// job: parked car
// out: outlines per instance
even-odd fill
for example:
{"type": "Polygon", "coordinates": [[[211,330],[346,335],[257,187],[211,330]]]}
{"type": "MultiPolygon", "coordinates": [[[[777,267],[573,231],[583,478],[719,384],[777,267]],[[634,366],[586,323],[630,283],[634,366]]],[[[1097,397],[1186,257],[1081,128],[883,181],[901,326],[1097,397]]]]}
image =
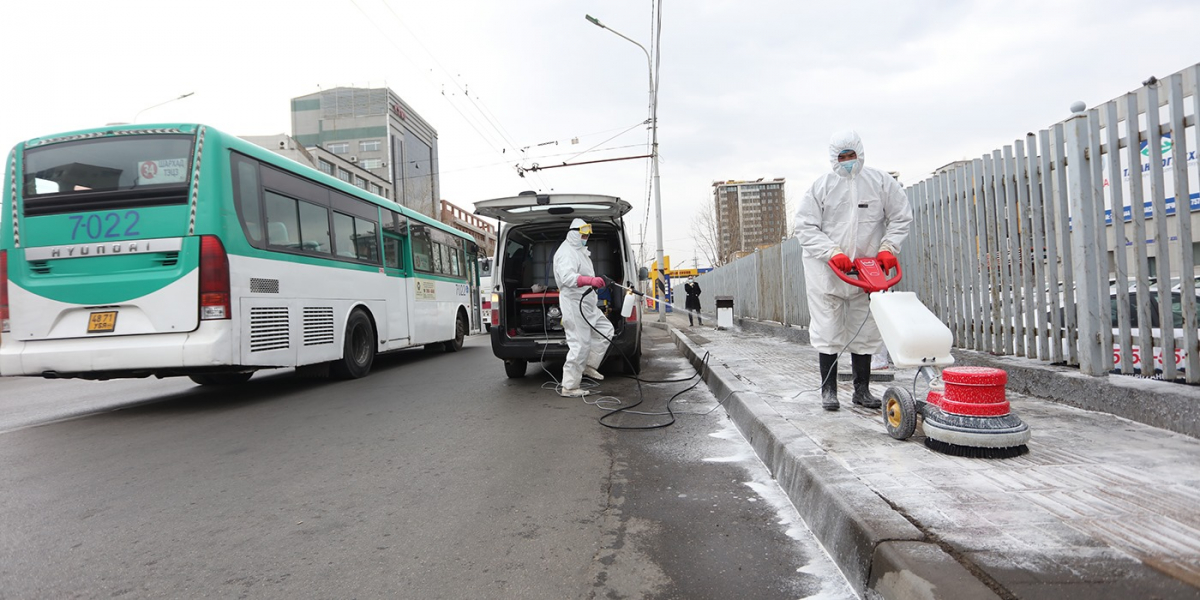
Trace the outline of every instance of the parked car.
{"type": "MultiPolygon", "coordinates": [[[[1177,341],[1174,353],[1174,362],[1177,370],[1184,371],[1186,366],[1187,352],[1178,341],[1183,339],[1183,322],[1181,285],[1174,285],[1171,292],[1171,306],[1173,335],[1177,341]]],[[[1149,293],[1149,311],[1151,320],[1152,336],[1157,339],[1162,335],[1162,331],[1159,302],[1160,296],[1156,286],[1151,286],[1149,293]]],[[[1121,358],[1117,313],[1118,293],[1114,292],[1111,295],[1111,325],[1113,329],[1114,344],[1113,346],[1114,370],[1120,370],[1122,365],[1121,358]]],[[[1134,342],[1138,340],[1139,328],[1136,291],[1130,290],[1127,294],[1131,332],[1134,342]]],[[[1130,346],[1134,370],[1138,372],[1142,372],[1142,364],[1147,358],[1136,343],[1130,346]]],[[[1161,347],[1155,347],[1152,354],[1153,364],[1153,371],[1161,371],[1165,365],[1161,347]]],[[[1196,312],[1193,323],[1200,323],[1200,294],[1196,295],[1196,312]]]]}
{"type": "MultiPolygon", "coordinates": [[[[647,278],[645,270],[638,268],[622,218],[633,206],[614,196],[578,194],[542,194],[526,191],[518,196],[475,202],[476,214],[497,219],[501,222],[492,272],[491,337],[494,355],[503,360],[506,374],[514,378],[524,376],[529,362],[562,362],[568,351],[562,326],[553,266],[554,253],[565,239],[571,221],[578,217],[591,224],[593,229],[588,244],[596,274],[630,287],[647,278]]],[[[621,317],[622,307],[627,297],[620,285],[611,284],[585,297],[590,301],[595,301],[614,327],[613,340],[603,370],[616,366],[636,374],[641,370],[641,307],[636,305],[628,318],[621,317]]]]}

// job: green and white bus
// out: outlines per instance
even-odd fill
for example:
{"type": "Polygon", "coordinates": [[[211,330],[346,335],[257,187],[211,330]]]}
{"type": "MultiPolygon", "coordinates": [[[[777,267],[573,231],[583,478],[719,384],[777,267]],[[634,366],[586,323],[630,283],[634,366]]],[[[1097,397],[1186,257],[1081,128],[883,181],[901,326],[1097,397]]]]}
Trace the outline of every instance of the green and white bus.
{"type": "Polygon", "coordinates": [[[368,374],[376,354],[421,345],[458,351],[478,308],[477,248],[472,238],[444,224],[238,138],[199,124],[115,126],[37,138],[18,145],[7,157],[0,231],[0,376],[100,379],[155,376],[188,376],[201,385],[244,383],[257,369],[327,365],[333,376],[353,379],[368,374]]]}

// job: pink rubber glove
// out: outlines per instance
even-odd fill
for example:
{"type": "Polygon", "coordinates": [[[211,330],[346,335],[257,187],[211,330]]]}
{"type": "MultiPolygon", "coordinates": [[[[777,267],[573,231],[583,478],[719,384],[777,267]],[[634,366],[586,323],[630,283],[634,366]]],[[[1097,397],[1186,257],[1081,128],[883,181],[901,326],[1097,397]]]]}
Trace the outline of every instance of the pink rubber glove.
{"type": "Polygon", "coordinates": [[[577,286],[580,287],[590,286],[596,288],[604,287],[603,278],[580,275],[577,278],[577,286]]]}

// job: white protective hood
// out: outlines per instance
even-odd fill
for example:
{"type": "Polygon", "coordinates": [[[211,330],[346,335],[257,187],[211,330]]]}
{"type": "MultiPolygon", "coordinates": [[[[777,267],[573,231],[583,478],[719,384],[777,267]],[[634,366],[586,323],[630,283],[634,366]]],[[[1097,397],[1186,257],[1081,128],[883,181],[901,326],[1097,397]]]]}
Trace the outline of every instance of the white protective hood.
{"type": "Polygon", "coordinates": [[[852,178],[861,172],[865,163],[865,154],[861,138],[854,130],[845,130],[834,133],[831,137],[829,145],[829,152],[831,168],[838,175],[845,178],[852,178]],[[853,150],[857,156],[857,162],[850,173],[839,166],[838,155],[844,150],[853,150]]]}

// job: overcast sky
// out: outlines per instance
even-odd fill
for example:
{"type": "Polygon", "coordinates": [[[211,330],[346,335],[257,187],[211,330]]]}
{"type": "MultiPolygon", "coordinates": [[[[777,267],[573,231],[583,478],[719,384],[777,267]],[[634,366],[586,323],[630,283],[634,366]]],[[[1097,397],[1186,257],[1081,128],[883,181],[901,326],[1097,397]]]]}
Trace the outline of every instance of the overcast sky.
{"type": "MultiPolygon", "coordinates": [[[[119,122],[200,122],[240,135],[290,133],[289,98],[339,86],[390,86],[439,133],[442,198],[470,209],[475,201],[529,190],[613,194],[632,202],[631,229],[652,255],[656,243],[647,159],[543,170],[520,178],[517,168],[648,154],[648,67],[641,49],[585,20],[586,13],[650,49],[653,4],[648,0],[437,0],[199,0],[180,2],[65,0],[11,3],[0,23],[0,49],[8,72],[0,104],[0,143],[5,149],[31,137],[119,122]],[[190,97],[151,108],[191,91],[190,97]]],[[[693,215],[709,206],[713,180],[786,177],[792,211],[810,183],[829,168],[825,144],[836,129],[856,128],[865,142],[866,164],[899,173],[905,185],[915,184],[949,161],[980,156],[1066,118],[1074,100],[1094,106],[1139,87],[1151,75],[1162,77],[1200,62],[1200,1],[1071,0],[798,2],[794,0],[667,0],[663,3],[659,127],[664,247],[674,266],[691,266],[693,215]]]]}

